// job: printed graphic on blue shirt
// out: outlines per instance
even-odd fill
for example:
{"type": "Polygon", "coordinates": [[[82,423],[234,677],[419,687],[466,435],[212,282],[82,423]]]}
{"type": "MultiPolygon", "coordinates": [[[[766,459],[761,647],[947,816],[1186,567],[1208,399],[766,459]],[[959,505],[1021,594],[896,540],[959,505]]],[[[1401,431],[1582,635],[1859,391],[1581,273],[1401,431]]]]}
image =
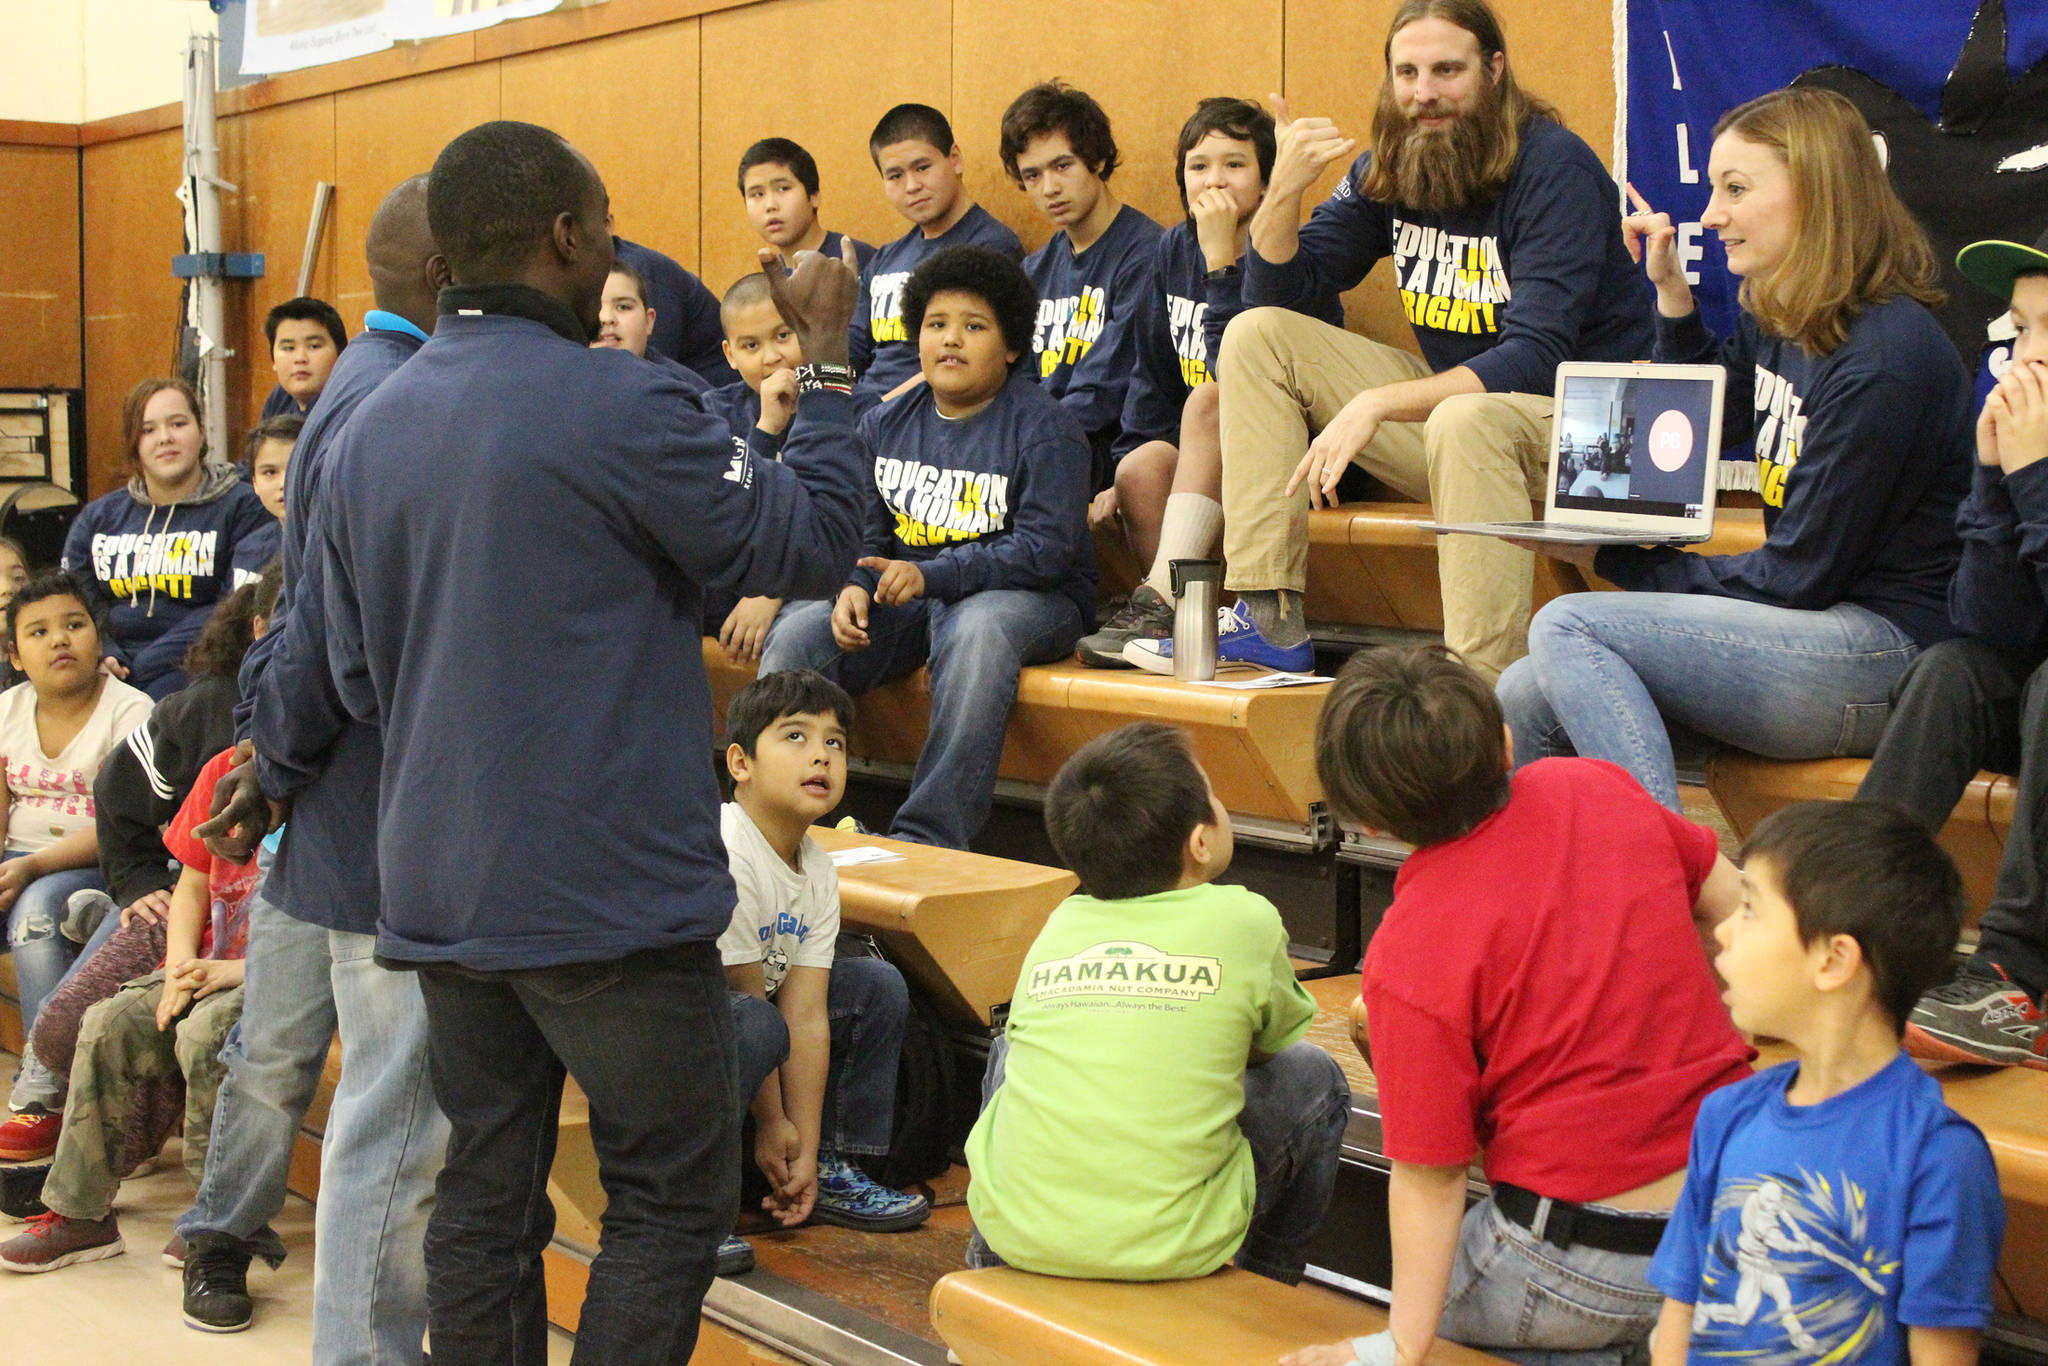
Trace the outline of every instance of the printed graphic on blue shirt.
{"type": "Polygon", "coordinates": [[[876,274],[870,280],[869,309],[870,333],[876,344],[905,341],[907,334],[901,314],[902,292],[912,272],[905,270],[876,274]]]}
{"type": "Polygon", "coordinates": [[[1900,1250],[1873,1244],[1869,1192],[1842,1172],[1827,1175],[1802,1169],[1793,1174],[1769,1174],[1728,1183],[1715,1197],[1713,1228],[1694,1309],[1692,1353],[1699,1358],[1741,1360],[1747,1366],[1790,1366],[1796,1362],[1824,1361],[1836,1365],[1857,1361],[1887,1337],[1887,1304],[1898,1289],[1900,1250]]]}
{"type": "MultiPolygon", "coordinates": [[[[1391,222],[1396,275],[1406,315],[1413,326],[1449,332],[1482,335],[1498,333],[1505,321],[1505,304],[1512,294],[1497,235],[1455,234],[1438,227],[1408,222],[1396,214],[1391,222]]],[[[1340,192],[1349,187],[1348,179],[1340,185],[1340,192]]]]}
{"type": "Polygon", "coordinates": [[[1010,509],[1010,477],[985,471],[942,468],[918,461],[883,457],[875,461],[874,477],[877,488],[894,519],[896,537],[908,547],[937,546],[974,540],[1007,529],[1010,509]]]}
{"type": "Polygon", "coordinates": [[[94,535],[90,543],[95,575],[115,598],[154,592],[176,599],[192,599],[195,577],[211,577],[214,573],[219,532],[209,530],[144,534],[134,533],[94,535]]]}
{"type": "Polygon", "coordinates": [[[1099,286],[1083,286],[1074,296],[1041,299],[1033,336],[1033,349],[1038,358],[1040,378],[1048,378],[1061,367],[1078,364],[1100,336],[1110,313],[1105,290],[1099,286]]]}
{"type": "Polygon", "coordinates": [[[1766,507],[1783,508],[1787,481],[1800,456],[1801,444],[1807,419],[1802,410],[1803,401],[1791,382],[1759,364],[1755,370],[1754,405],[1757,414],[1754,440],[1760,495],[1766,507]]]}
{"type": "Polygon", "coordinates": [[[1205,333],[1207,302],[1178,295],[1168,290],[1166,296],[1168,329],[1178,358],[1182,381],[1190,389],[1211,380],[1205,333]]]}

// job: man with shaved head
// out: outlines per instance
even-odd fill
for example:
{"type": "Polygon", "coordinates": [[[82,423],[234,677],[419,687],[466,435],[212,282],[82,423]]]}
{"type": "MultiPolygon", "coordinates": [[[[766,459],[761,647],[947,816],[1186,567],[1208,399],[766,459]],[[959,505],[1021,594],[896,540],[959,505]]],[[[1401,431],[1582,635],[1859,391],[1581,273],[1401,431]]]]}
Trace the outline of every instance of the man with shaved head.
{"type": "Polygon", "coordinates": [[[753,595],[821,598],[841,584],[857,553],[865,478],[855,442],[846,331],[858,288],[850,266],[803,252],[793,275],[768,271],[771,295],[811,361],[798,372],[804,395],[777,463],[734,452],[726,425],[693,388],[628,353],[590,347],[613,254],[605,187],[590,162],[554,132],[502,120],[468,130],[441,151],[429,178],[429,222],[452,275],[433,340],[357,408],[336,444],[309,543],[326,635],[326,672],[291,665],[297,684],[265,678],[256,739],[263,772],[272,765],[262,715],[275,685],[294,718],[334,683],[351,717],[380,731],[378,961],[415,969],[425,1006],[432,1087],[451,1129],[426,1240],[430,1337],[435,1366],[493,1366],[546,1359],[543,1263],[554,1220],[546,1186],[566,1076],[586,1094],[606,1211],[581,1315],[575,1361],[660,1366],[689,1359],[718,1246],[737,1213],[739,1111],[730,1007],[717,944],[735,905],[706,748],[713,716],[697,631],[706,583],[753,595]]]}
{"type": "Polygon", "coordinates": [[[288,468],[283,546],[284,587],[269,631],[245,658],[237,732],[261,757],[222,782],[224,792],[242,785],[293,806],[289,828],[262,857],[269,867],[251,910],[244,1012],[216,1109],[214,1142],[196,1204],[177,1224],[185,1245],[185,1316],[191,1326],[220,1333],[248,1326],[252,1310],[244,1279],[252,1254],[276,1263],[285,1251],[268,1224],[283,1204],[293,1145],[339,1026],[345,1062],[324,1133],[315,1249],[313,1361],[321,1365],[419,1361],[427,1309],[422,1242],[447,1132],[426,1076],[425,1019],[416,975],[380,969],[372,960],[379,900],[375,839],[381,747],[377,731],[348,717],[331,684],[281,697],[278,685],[301,674],[293,662],[318,661],[314,677],[326,677],[318,568],[305,551],[321,517],[334,439],[366,397],[409,361],[435,328],[438,292],[450,276],[428,226],[426,175],[394,188],[372,219],[365,247],[376,304],[314,405],[288,468]]]}

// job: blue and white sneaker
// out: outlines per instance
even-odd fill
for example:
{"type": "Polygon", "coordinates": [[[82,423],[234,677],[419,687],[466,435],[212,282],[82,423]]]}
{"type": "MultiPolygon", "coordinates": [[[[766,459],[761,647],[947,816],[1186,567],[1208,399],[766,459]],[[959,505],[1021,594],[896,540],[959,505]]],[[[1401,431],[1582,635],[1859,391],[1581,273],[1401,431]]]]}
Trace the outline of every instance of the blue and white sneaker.
{"type": "MultiPolygon", "coordinates": [[[[1247,608],[1242,603],[1218,612],[1217,664],[1247,664],[1285,672],[1309,672],[1314,666],[1313,642],[1306,638],[1294,646],[1280,647],[1269,642],[1255,625],[1247,608]]],[[[1170,636],[1158,639],[1134,639],[1124,647],[1124,659],[1137,668],[1165,675],[1173,674],[1173,643],[1170,636]]]]}
{"type": "Polygon", "coordinates": [[[931,1216],[930,1204],[923,1196],[905,1194],[872,1180],[858,1167],[835,1154],[821,1151],[818,1158],[818,1190],[811,1221],[871,1232],[897,1232],[919,1227],[931,1216]]]}
{"type": "Polygon", "coordinates": [[[716,1275],[722,1277],[738,1276],[752,1271],[757,1263],[751,1245],[735,1233],[727,1236],[721,1243],[717,1251],[716,1275]]]}

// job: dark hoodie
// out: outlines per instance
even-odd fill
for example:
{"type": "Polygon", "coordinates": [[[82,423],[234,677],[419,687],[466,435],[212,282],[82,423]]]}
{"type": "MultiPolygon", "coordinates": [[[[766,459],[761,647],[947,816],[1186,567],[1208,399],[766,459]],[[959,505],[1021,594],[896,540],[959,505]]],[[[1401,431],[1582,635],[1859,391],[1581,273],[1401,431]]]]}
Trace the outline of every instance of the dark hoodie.
{"type": "Polygon", "coordinates": [[[129,668],[128,682],[158,701],[186,685],[178,665],[219,599],[234,589],[232,566],[239,543],[275,523],[259,499],[229,465],[208,460],[198,492],[168,507],[153,505],[139,472],[123,488],[91,502],[78,515],[66,540],[61,564],[84,582],[91,606],[108,621],[104,649],[129,668]]]}

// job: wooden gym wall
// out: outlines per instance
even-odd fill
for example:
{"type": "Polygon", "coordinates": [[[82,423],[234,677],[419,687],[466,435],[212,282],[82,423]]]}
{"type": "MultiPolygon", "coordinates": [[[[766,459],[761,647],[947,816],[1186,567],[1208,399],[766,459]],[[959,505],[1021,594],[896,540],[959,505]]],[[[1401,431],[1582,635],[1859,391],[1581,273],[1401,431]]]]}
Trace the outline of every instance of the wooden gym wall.
{"type": "MultiPolygon", "coordinates": [[[[1057,75],[1092,92],[1111,114],[1125,163],[1112,182],[1123,198],[1165,223],[1180,213],[1170,164],[1174,136],[1199,96],[1284,92],[1297,112],[1331,115],[1362,138],[1382,75],[1380,47],[1395,0],[1114,0],[761,0],[615,0],[273,79],[222,95],[222,133],[226,248],[266,253],[266,278],[228,285],[235,428],[252,421],[271,382],[260,325],[266,309],[293,291],[315,182],[337,185],[332,220],[311,286],[356,326],[371,301],[362,248],[367,221],[384,194],[467,126],[501,116],[553,126],[590,155],[607,180],[620,233],[668,252],[718,291],[752,265],[755,244],[733,182],[739,152],[761,135],[792,136],[819,159],[827,225],[879,243],[905,229],[881,197],[864,141],[878,115],[899,100],[930,102],[953,119],[976,197],[1034,247],[1049,235],[995,157],[1000,112],[1027,83],[1057,75]]],[[[0,209],[0,384],[32,372],[75,383],[80,315],[94,492],[119,481],[119,403],[128,386],[170,364],[179,293],[168,260],[180,248],[178,111],[170,107],[82,127],[82,195],[66,194],[61,154],[42,172],[52,183],[30,203],[12,192],[17,147],[0,147],[10,187],[0,209]],[[27,295],[77,292],[83,303],[29,341],[14,333],[27,295]],[[15,244],[63,238],[83,200],[83,291],[60,250],[22,259],[15,244]]],[[[1612,138],[1611,9],[1606,0],[1496,0],[1522,81],[1552,102],[1605,159],[1612,138]]],[[[1349,299],[1353,327],[1412,345],[1386,282],[1376,277],[1349,299]]]]}

